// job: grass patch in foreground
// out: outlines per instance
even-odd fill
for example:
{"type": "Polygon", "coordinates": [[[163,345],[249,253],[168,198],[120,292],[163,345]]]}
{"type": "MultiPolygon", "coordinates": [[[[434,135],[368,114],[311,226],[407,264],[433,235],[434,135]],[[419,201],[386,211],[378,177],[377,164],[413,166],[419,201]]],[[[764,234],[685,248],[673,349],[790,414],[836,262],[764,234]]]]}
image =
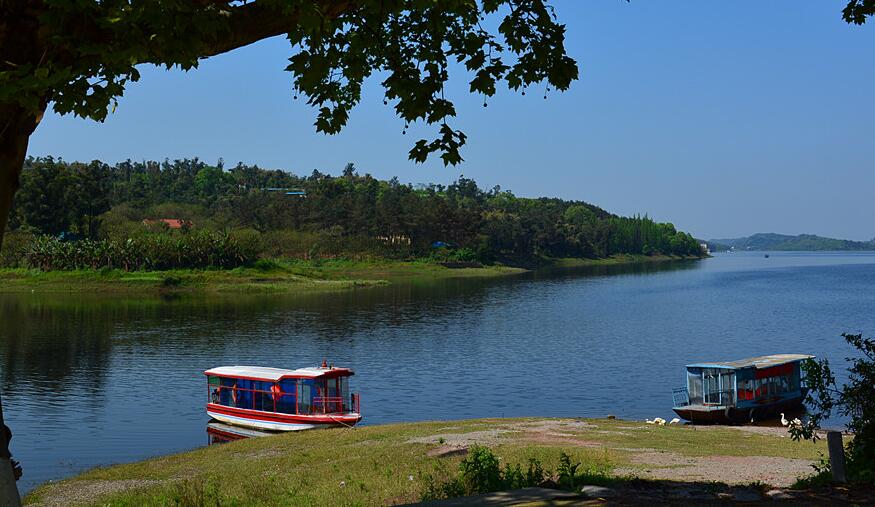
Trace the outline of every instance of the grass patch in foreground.
{"type": "MultiPolygon", "coordinates": [[[[525,475],[531,459],[536,459],[555,474],[563,452],[592,477],[586,480],[605,484],[637,475],[636,453],[641,450],[693,459],[709,452],[718,455],[807,459],[814,463],[824,446],[790,440],[775,434],[752,433],[750,438],[740,438],[748,433],[732,428],[653,427],[639,422],[602,420],[514,419],[482,419],[478,420],[412,423],[312,431],[249,439],[135,463],[95,469],[68,480],[39,487],[25,499],[26,503],[78,502],[88,505],[164,505],[168,504],[255,505],[377,505],[420,501],[430,488],[455,475],[463,456],[451,453],[439,456],[441,450],[485,444],[500,458],[500,467],[519,465],[525,475]]],[[[722,476],[702,480],[725,481],[722,476]]]]}

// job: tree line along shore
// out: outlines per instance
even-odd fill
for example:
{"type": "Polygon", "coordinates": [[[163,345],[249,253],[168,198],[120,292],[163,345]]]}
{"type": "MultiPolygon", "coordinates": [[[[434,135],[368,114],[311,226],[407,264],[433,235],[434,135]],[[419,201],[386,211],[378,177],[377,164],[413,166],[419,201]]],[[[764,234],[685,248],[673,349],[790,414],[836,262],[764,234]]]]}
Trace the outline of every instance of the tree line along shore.
{"type": "Polygon", "coordinates": [[[620,217],[586,202],[547,198],[524,198],[497,187],[484,191],[473,180],[462,177],[450,185],[413,185],[361,175],[350,163],[338,177],[315,171],[305,178],[282,170],[267,170],[241,163],[229,168],[192,159],[161,162],[80,163],[45,157],[26,160],[0,260],[7,285],[124,281],[125,285],[197,286],[201,284],[246,282],[271,277],[276,284],[328,281],[349,283],[356,272],[361,280],[375,279],[365,273],[386,271],[390,278],[418,273],[433,277],[507,274],[525,268],[555,264],[557,259],[576,259],[577,264],[632,262],[704,256],[698,241],[668,223],[659,223],[646,216],[620,217]]]}

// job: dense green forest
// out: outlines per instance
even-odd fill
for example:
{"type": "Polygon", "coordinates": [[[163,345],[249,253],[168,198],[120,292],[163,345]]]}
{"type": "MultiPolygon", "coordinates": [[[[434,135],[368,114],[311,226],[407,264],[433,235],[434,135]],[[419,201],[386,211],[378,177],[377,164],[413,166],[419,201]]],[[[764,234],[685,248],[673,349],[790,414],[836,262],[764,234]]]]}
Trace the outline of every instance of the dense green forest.
{"type": "Polygon", "coordinates": [[[305,178],[280,170],[267,170],[241,163],[229,168],[192,159],[159,162],[77,163],[48,157],[27,159],[11,217],[2,264],[44,269],[113,268],[129,270],[198,267],[235,267],[266,258],[323,259],[414,258],[528,265],[559,257],[593,258],[621,254],[700,256],[700,245],[689,234],[677,231],[672,224],[657,223],[647,217],[619,217],[589,203],[551,198],[520,198],[498,187],[483,191],[473,180],[462,177],[449,186],[401,184],[396,178],[385,182],[357,172],[351,163],[336,177],[315,171],[305,178]],[[170,226],[161,219],[179,220],[170,226]]]}

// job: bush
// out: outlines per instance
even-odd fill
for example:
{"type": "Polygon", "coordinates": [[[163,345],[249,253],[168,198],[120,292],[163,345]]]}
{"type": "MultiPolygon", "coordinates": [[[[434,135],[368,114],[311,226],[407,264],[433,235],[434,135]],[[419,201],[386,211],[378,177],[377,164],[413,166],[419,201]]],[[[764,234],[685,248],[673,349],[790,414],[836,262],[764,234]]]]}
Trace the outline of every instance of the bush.
{"type": "Polygon", "coordinates": [[[468,456],[460,464],[460,477],[465,493],[469,495],[500,490],[505,481],[497,457],[487,447],[475,446],[469,450],[468,456]]]}
{"type": "Polygon", "coordinates": [[[426,477],[426,489],[421,497],[423,501],[458,497],[509,489],[517,489],[541,485],[549,479],[550,473],[544,470],[539,460],[533,458],[529,459],[528,469],[524,474],[520,465],[513,466],[507,465],[502,469],[499,464],[499,458],[488,448],[480,446],[473,446],[469,451],[468,456],[459,463],[459,475],[455,477],[447,477],[447,473],[441,473],[444,479],[437,482],[434,477],[430,475],[426,477]]]}
{"type": "Polygon", "coordinates": [[[441,476],[440,481],[432,475],[426,475],[426,488],[420,500],[436,500],[497,491],[558,484],[560,488],[571,489],[585,483],[593,483],[602,484],[608,482],[608,472],[606,468],[594,465],[584,468],[580,462],[572,462],[571,457],[563,452],[560,456],[556,482],[552,482],[551,471],[545,470],[538,459],[530,458],[525,473],[519,463],[514,466],[508,464],[502,469],[499,464],[500,459],[488,448],[474,445],[469,451],[468,456],[460,462],[458,476],[452,477],[440,466],[437,475],[441,476]]]}
{"type": "Polygon", "coordinates": [[[273,260],[265,259],[259,259],[253,264],[253,268],[257,270],[262,272],[266,272],[278,270],[282,268],[280,264],[273,260]]]}
{"type": "Polygon", "coordinates": [[[2,249],[0,249],[0,267],[11,268],[20,267],[24,264],[25,254],[29,244],[33,241],[33,236],[28,231],[21,231],[7,232],[4,237],[2,249]]]}
{"type": "Polygon", "coordinates": [[[814,361],[810,360],[803,363],[803,368],[809,388],[809,393],[805,401],[810,413],[808,420],[801,426],[789,429],[794,440],[805,439],[816,440],[820,422],[835,412],[851,419],[846,428],[855,435],[847,445],[847,466],[848,478],[853,481],[867,483],[875,483],[875,387],[875,340],[863,338],[861,334],[843,334],[844,339],[861,353],[858,357],[846,359],[851,363],[848,383],[839,388],[827,360],[814,361]]]}
{"type": "Polygon", "coordinates": [[[229,235],[198,230],[190,234],[175,236],[164,234],[149,234],[139,238],[129,238],[123,241],[109,240],[86,240],[66,242],[50,236],[39,236],[32,241],[26,251],[24,257],[27,266],[45,271],[55,270],[98,269],[121,269],[126,271],[204,268],[233,268],[247,264],[251,259],[229,235]]]}
{"type": "Polygon", "coordinates": [[[263,251],[262,236],[260,232],[254,229],[239,229],[232,231],[230,235],[233,240],[238,246],[240,253],[245,257],[249,259],[255,259],[259,257],[263,251]]]}

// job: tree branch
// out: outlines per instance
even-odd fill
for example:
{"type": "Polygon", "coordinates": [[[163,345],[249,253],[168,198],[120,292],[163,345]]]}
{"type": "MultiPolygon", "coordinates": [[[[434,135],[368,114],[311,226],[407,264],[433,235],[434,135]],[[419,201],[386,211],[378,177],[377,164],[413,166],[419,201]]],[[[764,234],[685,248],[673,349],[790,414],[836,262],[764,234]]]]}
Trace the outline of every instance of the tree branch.
{"type": "MultiPolygon", "coordinates": [[[[287,33],[299,22],[300,12],[293,11],[289,13],[278,12],[275,8],[266,7],[258,2],[254,2],[238,6],[227,8],[231,30],[228,36],[205,45],[201,53],[201,58],[206,58],[227,52],[267,38],[287,33]]],[[[353,2],[349,0],[322,0],[318,5],[326,19],[333,19],[353,7],[353,2]]]]}

